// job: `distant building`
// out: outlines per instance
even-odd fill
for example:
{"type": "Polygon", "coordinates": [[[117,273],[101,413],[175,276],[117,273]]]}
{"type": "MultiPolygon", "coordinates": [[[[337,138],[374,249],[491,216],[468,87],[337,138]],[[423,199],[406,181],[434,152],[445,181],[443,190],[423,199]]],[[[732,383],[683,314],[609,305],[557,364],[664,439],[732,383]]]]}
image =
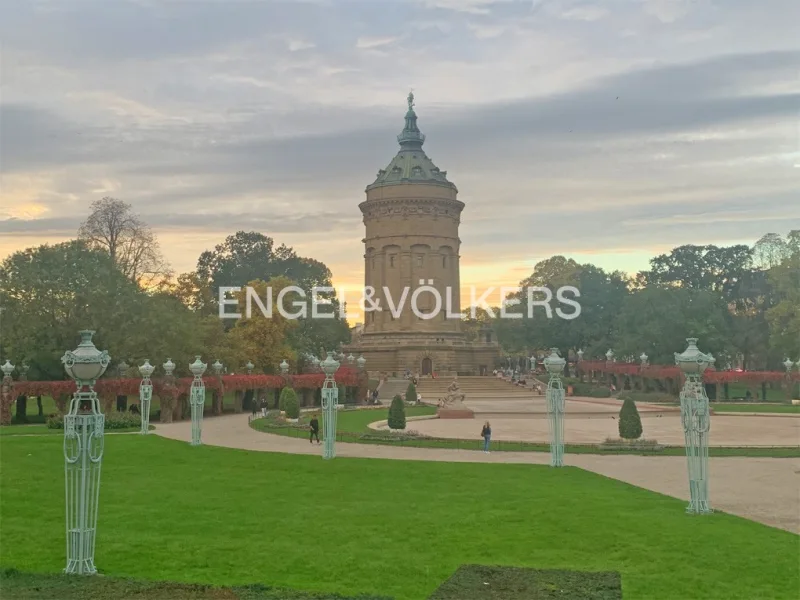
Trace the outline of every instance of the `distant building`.
{"type": "MultiPolygon", "coordinates": [[[[459,318],[447,318],[448,297],[452,315],[460,312],[460,242],[458,230],[464,203],[457,199],[458,189],[447,178],[447,172],[436,167],[422,149],[425,137],[419,130],[414,109],[413,94],[409,94],[405,125],[398,138],[400,150],[385,169],[379,170],[375,181],[366,188],[366,200],[359,205],[365,226],[365,286],[375,287],[382,311],[366,311],[362,333],[345,351],[365,355],[368,371],[402,374],[406,369],[423,374],[488,374],[492,369],[500,350],[491,329],[482,330],[475,341],[467,341],[459,318]],[[421,285],[430,285],[438,291],[443,303],[435,318],[421,318],[412,311],[411,294],[421,285]],[[394,304],[398,309],[405,287],[409,290],[402,308],[393,316],[383,292],[385,286],[389,291],[394,304]]],[[[419,293],[417,305],[422,314],[436,313],[433,293],[419,293]]]]}

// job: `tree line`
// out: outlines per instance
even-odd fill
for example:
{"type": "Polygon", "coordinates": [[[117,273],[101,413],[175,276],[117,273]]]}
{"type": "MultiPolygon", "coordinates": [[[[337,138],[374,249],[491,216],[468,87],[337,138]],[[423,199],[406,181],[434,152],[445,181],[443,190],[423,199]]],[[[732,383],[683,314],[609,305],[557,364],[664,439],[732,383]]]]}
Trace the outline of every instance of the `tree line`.
{"type": "MultiPolygon", "coordinates": [[[[787,356],[796,361],[800,356],[800,230],[793,230],[784,237],[774,233],[766,234],[751,246],[684,245],[651,259],[649,269],[632,276],[619,271],[608,272],[591,264],[582,264],[562,256],[554,256],[536,264],[531,275],[518,284],[522,288],[536,286],[547,287],[554,293],[561,286],[574,286],[580,290],[581,315],[574,320],[550,319],[538,308],[529,319],[525,305],[506,306],[507,313],[520,313],[523,318],[509,319],[491,318],[484,310],[466,322],[467,332],[475,332],[481,325],[492,324],[505,353],[512,355],[527,356],[550,347],[560,348],[563,356],[574,356],[581,348],[586,358],[600,358],[612,347],[618,359],[636,361],[643,351],[653,364],[674,364],[673,352],[685,350],[686,337],[698,337],[703,350],[715,354],[717,368],[742,368],[746,370],[783,370],[781,363],[787,356]]],[[[523,293],[516,293],[506,298],[526,301],[523,293]]]]}
{"type": "MultiPolygon", "coordinates": [[[[276,313],[272,319],[220,320],[217,290],[221,287],[250,286],[265,294],[269,285],[275,304],[279,291],[292,284],[309,291],[314,287],[332,287],[330,269],[320,261],[300,256],[292,249],[259,232],[238,231],[199,256],[195,270],[175,276],[161,252],[154,231],[124,201],[107,197],[92,203],[90,213],[74,240],[17,251],[0,263],[0,358],[29,364],[29,379],[48,380],[64,378],[60,357],[75,346],[78,329],[96,328],[95,342],[116,360],[132,363],[148,358],[155,364],[170,357],[183,375],[197,352],[211,360],[219,359],[233,372],[251,360],[259,373],[275,373],[282,359],[299,368],[305,357],[350,341],[350,331],[332,294],[334,319],[286,319],[276,313]]],[[[466,318],[463,325],[468,336],[476,337],[481,327],[492,325],[506,354],[524,356],[555,346],[567,357],[582,349],[586,358],[599,358],[611,347],[619,359],[635,360],[644,351],[652,363],[673,364],[673,352],[684,350],[686,337],[699,337],[702,349],[717,356],[717,368],[740,367],[750,370],[780,370],[784,358],[800,359],[800,229],[785,236],[767,233],[752,246],[685,245],[651,259],[649,269],[632,276],[556,255],[538,263],[519,287],[547,287],[553,292],[567,284],[580,289],[581,316],[575,320],[549,319],[538,308],[530,319],[524,305],[508,306],[507,313],[521,312],[521,319],[495,319],[479,309],[475,319],[466,318]]]]}
{"type": "Polygon", "coordinates": [[[285,359],[296,368],[306,354],[334,348],[351,338],[347,322],[338,318],[338,308],[333,298],[335,318],[320,320],[304,319],[288,320],[277,314],[270,319],[220,320],[216,290],[221,286],[252,286],[265,294],[269,285],[274,297],[286,286],[296,285],[309,291],[313,286],[331,286],[331,272],[324,263],[298,255],[290,246],[276,246],[273,239],[261,233],[239,231],[199,256],[195,271],[175,276],[161,252],[154,231],[124,201],[107,197],[92,203],[89,217],[81,224],[75,240],[21,250],[1,261],[0,273],[0,357],[29,365],[28,379],[55,380],[65,377],[60,359],[64,351],[76,347],[78,329],[95,328],[95,344],[112,355],[111,373],[118,362],[139,364],[147,357],[157,366],[170,357],[177,366],[176,373],[188,376],[188,365],[198,353],[205,359],[221,360],[231,373],[240,371],[249,360],[256,365],[255,373],[277,373],[279,363],[285,359]]]}

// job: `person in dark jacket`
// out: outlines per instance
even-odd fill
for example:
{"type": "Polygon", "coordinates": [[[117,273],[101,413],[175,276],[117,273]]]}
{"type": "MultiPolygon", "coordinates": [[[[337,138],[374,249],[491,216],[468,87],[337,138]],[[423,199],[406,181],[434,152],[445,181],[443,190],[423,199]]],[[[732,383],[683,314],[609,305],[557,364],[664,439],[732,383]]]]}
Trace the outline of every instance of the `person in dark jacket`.
{"type": "Polygon", "coordinates": [[[313,440],[316,436],[317,443],[320,444],[319,433],[319,423],[317,415],[313,415],[310,424],[310,438],[309,442],[313,444],[313,440]]]}
{"type": "Polygon", "coordinates": [[[482,428],[481,435],[484,440],[484,452],[489,454],[489,449],[491,437],[491,428],[490,424],[487,420],[482,428]]]}

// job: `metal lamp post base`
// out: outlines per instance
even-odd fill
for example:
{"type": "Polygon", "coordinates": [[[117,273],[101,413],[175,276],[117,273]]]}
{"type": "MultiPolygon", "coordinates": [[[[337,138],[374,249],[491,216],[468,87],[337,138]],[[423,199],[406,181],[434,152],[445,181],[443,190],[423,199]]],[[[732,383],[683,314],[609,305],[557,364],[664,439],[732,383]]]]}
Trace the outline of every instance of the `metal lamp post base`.
{"type": "MultiPolygon", "coordinates": [[[[64,450],[65,462],[67,537],[67,565],[63,572],[71,574],[93,574],[97,572],[94,562],[101,468],[104,442],[104,416],[100,414],[73,414],[65,416],[64,450]]],[[[82,401],[96,402],[96,395],[92,394],[80,394],[82,401]]]]}

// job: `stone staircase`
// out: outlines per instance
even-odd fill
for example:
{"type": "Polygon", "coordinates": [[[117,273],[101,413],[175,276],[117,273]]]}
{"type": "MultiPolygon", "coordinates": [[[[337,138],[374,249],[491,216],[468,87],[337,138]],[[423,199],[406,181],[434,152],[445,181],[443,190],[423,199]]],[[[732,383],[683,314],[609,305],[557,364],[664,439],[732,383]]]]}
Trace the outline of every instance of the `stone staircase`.
{"type": "MultiPolygon", "coordinates": [[[[461,393],[465,394],[467,401],[506,400],[532,400],[535,396],[531,389],[515,385],[501,379],[491,376],[459,376],[458,381],[461,393]]],[[[429,378],[422,378],[417,387],[418,393],[422,395],[423,402],[430,404],[436,404],[440,398],[444,398],[447,394],[447,389],[453,379],[444,377],[435,379],[429,378]]]]}
{"type": "Polygon", "coordinates": [[[409,384],[409,380],[402,378],[390,378],[383,382],[378,391],[378,400],[383,404],[390,404],[393,398],[396,394],[400,394],[401,397],[405,398],[405,394],[409,384]]]}

